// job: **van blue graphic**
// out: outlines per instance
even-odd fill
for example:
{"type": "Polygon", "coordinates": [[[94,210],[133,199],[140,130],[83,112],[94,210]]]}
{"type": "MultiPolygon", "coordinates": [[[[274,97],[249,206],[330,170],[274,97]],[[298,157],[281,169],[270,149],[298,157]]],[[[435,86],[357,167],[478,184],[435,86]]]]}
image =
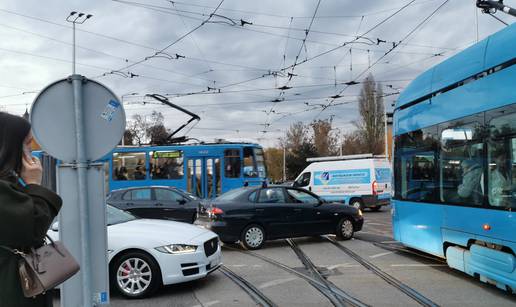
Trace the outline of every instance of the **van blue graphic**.
{"type": "Polygon", "coordinates": [[[370,182],[370,169],[358,169],[356,170],[338,170],[334,171],[314,172],[314,185],[330,185],[353,184],[366,184],[370,182]]]}

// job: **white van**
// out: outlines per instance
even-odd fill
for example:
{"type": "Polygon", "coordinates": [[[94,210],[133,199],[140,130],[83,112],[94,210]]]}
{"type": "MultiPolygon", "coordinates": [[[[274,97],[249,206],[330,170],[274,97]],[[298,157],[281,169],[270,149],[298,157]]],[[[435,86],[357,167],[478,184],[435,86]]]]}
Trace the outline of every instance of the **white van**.
{"type": "Polygon", "coordinates": [[[360,208],[369,208],[376,211],[380,210],[381,206],[390,204],[391,182],[391,170],[389,161],[383,156],[374,156],[371,154],[329,157],[310,158],[306,160],[312,163],[304,169],[294,182],[293,186],[307,189],[328,201],[333,201],[342,202],[360,208]]]}

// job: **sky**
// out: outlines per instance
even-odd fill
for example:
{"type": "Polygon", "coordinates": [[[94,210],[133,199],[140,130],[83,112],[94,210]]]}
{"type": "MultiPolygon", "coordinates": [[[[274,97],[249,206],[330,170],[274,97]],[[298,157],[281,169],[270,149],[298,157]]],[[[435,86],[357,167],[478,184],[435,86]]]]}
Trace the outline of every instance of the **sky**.
{"type": "MultiPolygon", "coordinates": [[[[199,115],[202,120],[186,135],[205,141],[217,139],[255,141],[267,147],[275,146],[292,123],[299,121],[307,123],[320,119],[331,119],[337,134],[346,134],[354,130],[353,122],[359,119],[357,102],[362,82],[370,74],[380,83],[384,93],[387,110],[410,81],[429,68],[505,27],[503,23],[479,11],[475,6],[475,0],[289,0],[186,0],[178,1],[156,0],[106,0],[72,1],[0,0],[0,110],[20,115],[30,108],[39,91],[52,82],[72,74],[72,30],[67,18],[72,10],[94,15],[82,24],[77,25],[76,40],[76,72],[104,84],[116,93],[124,105],[128,122],[137,114],[149,117],[153,110],[163,112],[167,128],[174,130],[189,118],[183,114],[144,95],[151,94],[166,95],[171,102],[199,115]]],[[[513,18],[500,12],[495,15],[510,24],[513,18]]],[[[510,0],[507,5],[516,6],[516,1],[510,0]]]]}

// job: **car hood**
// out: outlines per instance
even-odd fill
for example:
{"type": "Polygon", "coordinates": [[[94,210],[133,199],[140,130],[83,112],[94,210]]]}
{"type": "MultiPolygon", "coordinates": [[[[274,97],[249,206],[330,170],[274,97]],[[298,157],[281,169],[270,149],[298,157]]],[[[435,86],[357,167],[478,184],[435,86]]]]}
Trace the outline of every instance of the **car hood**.
{"type": "Polygon", "coordinates": [[[211,233],[210,231],[200,227],[185,223],[165,220],[145,219],[137,219],[135,220],[108,226],[109,236],[118,236],[120,235],[137,238],[145,238],[150,241],[160,241],[167,244],[172,243],[192,243],[197,237],[204,237],[203,234],[211,233]]]}

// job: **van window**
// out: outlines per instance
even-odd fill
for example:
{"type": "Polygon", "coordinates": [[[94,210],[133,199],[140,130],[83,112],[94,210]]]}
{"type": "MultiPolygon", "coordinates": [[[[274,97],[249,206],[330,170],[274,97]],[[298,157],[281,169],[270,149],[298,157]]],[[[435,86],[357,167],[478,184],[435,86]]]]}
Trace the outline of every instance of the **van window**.
{"type": "Polygon", "coordinates": [[[310,184],[311,174],[310,172],[305,172],[295,181],[293,186],[298,187],[305,187],[309,185],[310,184]]]}

